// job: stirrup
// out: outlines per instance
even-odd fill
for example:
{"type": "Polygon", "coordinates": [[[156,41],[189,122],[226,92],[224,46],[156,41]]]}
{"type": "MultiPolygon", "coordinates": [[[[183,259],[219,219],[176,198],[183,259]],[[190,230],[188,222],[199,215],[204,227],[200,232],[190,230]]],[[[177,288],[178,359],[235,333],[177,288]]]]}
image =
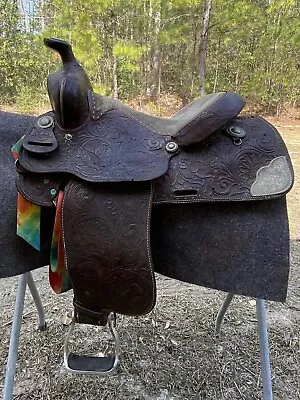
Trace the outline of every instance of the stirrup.
{"type": "Polygon", "coordinates": [[[115,354],[113,355],[98,357],[79,355],[77,355],[69,351],[69,342],[70,338],[75,326],[75,317],[73,316],[72,322],[64,344],[64,363],[65,367],[68,371],[76,374],[99,375],[105,376],[111,374],[115,372],[119,363],[120,346],[120,342],[118,333],[115,328],[116,324],[116,317],[115,313],[111,312],[108,316],[108,323],[109,329],[114,341],[115,347],[115,354]]]}

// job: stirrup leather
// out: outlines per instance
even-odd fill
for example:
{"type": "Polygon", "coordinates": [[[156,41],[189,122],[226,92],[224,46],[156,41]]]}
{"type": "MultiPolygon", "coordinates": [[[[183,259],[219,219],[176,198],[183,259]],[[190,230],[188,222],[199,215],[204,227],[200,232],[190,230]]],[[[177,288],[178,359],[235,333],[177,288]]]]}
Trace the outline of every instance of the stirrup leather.
{"type": "Polygon", "coordinates": [[[68,334],[67,334],[64,345],[64,364],[66,369],[70,372],[77,374],[95,375],[106,376],[114,373],[117,368],[119,363],[120,345],[119,335],[116,329],[116,317],[115,313],[111,312],[108,317],[108,326],[113,339],[114,340],[115,350],[113,355],[98,357],[81,355],[77,355],[73,353],[69,350],[69,344],[70,338],[73,332],[76,323],[74,315],[73,317],[68,334]]]}

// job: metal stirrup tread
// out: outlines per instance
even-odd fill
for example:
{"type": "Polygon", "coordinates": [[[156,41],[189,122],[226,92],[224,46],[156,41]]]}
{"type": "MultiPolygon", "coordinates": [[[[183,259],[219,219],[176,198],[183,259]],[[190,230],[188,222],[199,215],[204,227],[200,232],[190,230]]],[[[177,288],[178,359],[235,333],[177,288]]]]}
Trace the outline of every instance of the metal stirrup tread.
{"type": "Polygon", "coordinates": [[[115,354],[107,356],[100,357],[80,355],[77,355],[69,351],[69,342],[70,338],[75,326],[76,322],[74,317],[73,317],[71,325],[65,341],[64,348],[64,364],[66,369],[70,372],[77,374],[95,375],[99,375],[106,376],[114,373],[118,366],[119,362],[120,346],[120,342],[118,333],[115,328],[116,324],[116,318],[115,313],[110,313],[108,317],[108,323],[109,329],[114,341],[115,345],[115,354]]]}

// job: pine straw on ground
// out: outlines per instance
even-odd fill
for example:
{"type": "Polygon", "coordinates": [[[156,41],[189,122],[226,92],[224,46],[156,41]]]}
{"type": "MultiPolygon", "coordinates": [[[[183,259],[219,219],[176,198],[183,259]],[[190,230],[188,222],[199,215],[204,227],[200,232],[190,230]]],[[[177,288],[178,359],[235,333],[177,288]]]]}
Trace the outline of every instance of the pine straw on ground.
{"type": "MultiPolygon", "coordinates": [[[[237,295],[226,315],[220,338],[214,334],[214,321],[219,307],[224,297],[224,293],[186,284],[158,276],[158,296],[156,308],[148,316],[136,318],[118,317],[118,324],[122,348],[121,365],[116,375],[104,378],[73,375],[65,371],[62,363],[64,338],[68,329],[62,322],[66,314],[72,307],[72,293],[56,296],[49,289],[46,268],[33,272],[44,304],[48,323],[48,330],[42,333],[36,329],[36,316],[33,302],[28,292],[26,297],[14,391],[14,399],[24,400],[29,399],[95,399],[196,400],[207,399],[212,400],[261,399],[261,387],[258,340],[254,300],[237,295]]],[[[283,399],[300,400],[300,382],[299,378],[300,358],[300,284],[300,242],[293,242],[292,247],[292,263],[288,298],[285,304],[267,302],[274,395],[275,400],[283,399]]],[[[2,388],[4,378],[10,334],[13,303],[15,295],[16,278],[0,281],[1,305],[0,333],[2,338],[0,351],[2,388]]],[[[86,327],[76,331],[77,342],[72,345],[87,353],[102,351],[101,337],[107,345],[107,336],[93,329],[89,334],[86,327]]]]}

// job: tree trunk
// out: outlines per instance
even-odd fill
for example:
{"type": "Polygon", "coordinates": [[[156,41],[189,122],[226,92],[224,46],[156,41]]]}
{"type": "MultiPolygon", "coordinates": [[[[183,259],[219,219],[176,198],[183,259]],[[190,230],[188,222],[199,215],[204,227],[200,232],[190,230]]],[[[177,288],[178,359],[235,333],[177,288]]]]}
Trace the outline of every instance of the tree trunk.
{"type": "Polygon", "coordinates": [[[219,66],[219,62],[217,59],[216,63],[215,74],[214,82],[213,91],[215,94],[217,85],[218,80],[219,66]]]}
{"type": "Polygon", "coordinates": [[[113,97],[116,99],[118,99],[118,66],[117,57],[115,54],[113,57],[113,97]]]}
{"type": "Polygon", "coordinates": [[[161,26],[161,0],[152,2],[150,2],[150,6],[151,14],[154,10],[153,42],[152,49],[151,55],[152,53],[151,65],[149,73],[148,86],[147,93],[150,100],[156,102],[159,100],[160,90],[160,48],[159,37],[161,26]]]}
{"type": "MultiPolygon", "coordinates": [[[[113,56],[113,97],[116,99],[118,99],[119,92],[118,83],[118,59],[116,55],[114,53],[113,56]]],[[[113,30],[113,46],[116,44],[117,40],[117,21],[118,20],[114,21],[113,30]]]]}
{"type": "Polygon", "coordinates": [[[44,0],[40,0],[40,6],[39,4],[40,14],[40,28],[42,32],[45,30],[45,25],[46,27],[45,20],[45,7],[44,0]]]}
{"type": "Polygon", "coordinates": [[[25,31],[28,32],[30,31],[30,27],[29,12],[27,7],[29,7],[29,3],[28,3],[24,0],[19,0],[18,2],[18,6],[20,15],[20,19],[23,19],[22,24],[25,31]]]}
{"type": "Polygon", "coordinates": [[[199,95],[201,96],[205,94],[205,88],[206,68],[206,60],[207,46],[208,32],[210,16],[211,6],[211,0],[205,0],[204,7],[202,27],[200,47],[199,56],[199,95]]]}
{"type": "MultiPolygon", "coordinates": [[[[149,3],[147,31],[147,47],[146,68],[146,80],[147,84],[146,91],[146,96],[150,98],[150,88],[151,82],[150,82],[151,62],[151,41],[150,36],[151,38],[152,24],[153,11],[152,6],[152,0],[150,0],[149,3]]],[[[147,4],[145,3],[144,7],[147,4]]]]}

